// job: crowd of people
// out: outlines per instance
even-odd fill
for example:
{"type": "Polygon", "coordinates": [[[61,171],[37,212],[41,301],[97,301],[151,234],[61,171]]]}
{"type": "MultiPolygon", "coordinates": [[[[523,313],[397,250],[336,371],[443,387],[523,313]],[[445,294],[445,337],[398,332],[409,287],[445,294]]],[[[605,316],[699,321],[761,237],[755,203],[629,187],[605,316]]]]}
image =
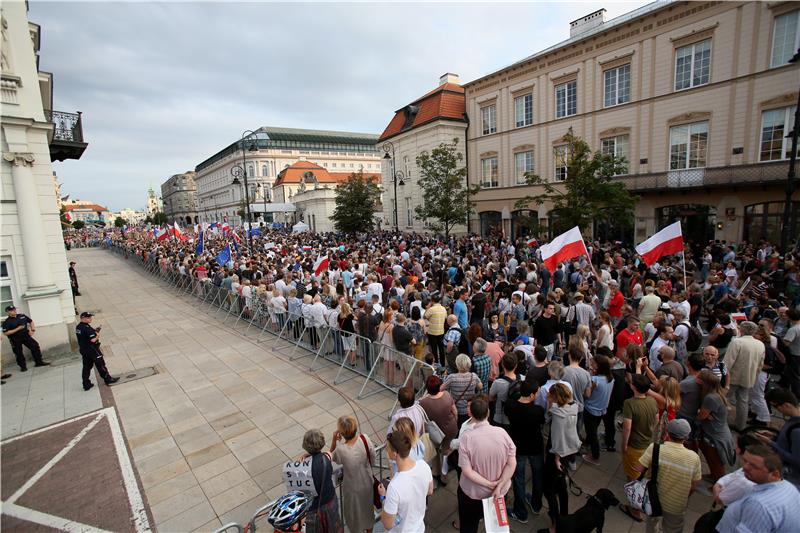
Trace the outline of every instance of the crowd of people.
{"type": "MultiPolygon", "coordinates": [[[[458,520],[453,526],[465,532],[477,531],[485,498],[510,494],[509,517],[523,524],[546,509],[553,532],[569,513],[569,476],[581,463],[598,464],[603,455],[616,454],[630,482],[656,470],[660,516],[650,516],[629,502],[619,507],[635,521],[647,521],[647,531],[797,531],[800,520],[800,299],[799,254],[793,249],[782,255],[769,243],[693,243],[682,253],[646,265],[628,243],[587,243],[589,253],[550,271],[524,239],[453,236],[448,239],[386,233],[356,235],[288,233],[263,229],[253,236],[227,229],[157,241],[148,230],[106,230],[104,242],[160,267],[240,295],[246,306],[268,308],[276,321],[296,313],[339,330],[346,358],[354,362],[360,355],[348,339],[358,335],[430,364],[437,371],[425,377],[424,391],[416,391],[399,361],[385,359],[387,383],[398,386],[399,407],[389,426],[386,445],[394,476],[379,488],[384,528],[393,531],[421,531],[427,497],[456,471],[458,520]],[[711,495],[715,507],[695,524],[684,523],[688,499],[697,491],[711,495]],[[233,254],[221,253],[232,244],[233,254]]],[[[344,520],[351,531],[372,530],[374,449],[352,417],[342,417],[326,456],[322,434],[306,435],[304,446],[310,455],[322,457],[314,472],[326,472],[330,460],[344,465],[344,520]]],[[[337,531],[336,498],[322,485],[307,518],[306,531],[337,531]]]]}

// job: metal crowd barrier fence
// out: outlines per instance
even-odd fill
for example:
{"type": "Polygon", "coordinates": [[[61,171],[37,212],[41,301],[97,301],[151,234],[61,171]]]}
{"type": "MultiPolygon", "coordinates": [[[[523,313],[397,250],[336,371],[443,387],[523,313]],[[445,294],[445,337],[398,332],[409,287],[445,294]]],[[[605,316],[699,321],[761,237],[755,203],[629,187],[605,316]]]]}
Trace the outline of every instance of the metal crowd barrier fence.
{"type": "Polygon", "coordinates": [[[357,377],[357,375],[347,379],[340,379],[343,370],[347,368],[358,375],[368,377],[373,364],[374,356],[372,340],[355,333],[349,333],[327,325],[319,329],[325,331],[321,345],[308,370],[313,370],[317,361],[321,357],[339,366],[339,368],[333,380],[334,386],[357,377]]]}
{"type": "Polygon", "coordinates": [[[370,381],[396,393],[401,388],[413,384],[419,390],[424,388],[423,384],[435,371],[433,366],[410,355],[401,352],[389,346],[378,343],[373,343],[373,348],[377,356],[367,378],[358,395],[358,399],[366,398],[381,391],[380,387],[364,393],[370,381]]]}

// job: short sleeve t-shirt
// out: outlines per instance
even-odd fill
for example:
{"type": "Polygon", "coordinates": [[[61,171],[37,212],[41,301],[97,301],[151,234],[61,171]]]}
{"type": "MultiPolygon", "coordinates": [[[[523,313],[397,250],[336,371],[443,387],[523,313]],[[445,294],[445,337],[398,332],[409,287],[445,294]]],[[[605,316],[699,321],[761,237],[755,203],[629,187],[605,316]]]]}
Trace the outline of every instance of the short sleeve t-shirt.
{"type": "Polygon", "coordinates": [[[511,384],[506,377],[502,377],[495,380],[492,384],[489,392],[490,396],[496,396],[495,411],[493,421],[497,424],[507,425],[509,422],[508,418],[505,414],[504,407],[508,397],[508,391],[511,384]]]}
{"type": "Polygon", "coordinates": [[[794,324],[789,328],[784,337],[784,341],[789,345],[790,351],[793,356],[800,356],[800,324],[794,324]]]}
{"type": "Polygon", "coordinates": [[[545,421],[545,413],[542,407],[532,402],[528,403],[522,403],[517,400],[511,399],[506,401],[505,412],[510,424],[510,434],[517,448],[517,456],[542,455],[544,450],[542,435],[542,426],[545,421]]]}
{"type": "Polygon", "coordinates": [[[590,397],[585,399],[584,410],[590,414],[597,416],[601,416],[606,413],[610,399],[614,386],[614,379],[610,383],[605,376],[592,376],[592,382],[596,385],[590,397]]]}
{"type": "Polygon", "coordinates": [[[697,384],[695,377],[690,375],[681,381],[679,385],[681,400],[681,406],[678,412],[678,417],[692,421],[696,418],[696,414],[700,407],[701,396],[702,392],[699,384],[697,384]]]}
{"type": "Polygon", "coordinates": [[[591,382],[591,375],[584,368],[570,366],[565,368],[563,380],[568,382],[572,386],[573,394],[573,399],[578,406],[578,412],[582,412],[584,409],[584,392],[591,382]]]}
{"type": "Polygon", "coordinates": [[[657,418],[658,410],[658,406],[655,400],[649,397],[645,398],[634,398],[626,399],[623,405],[623,419],[630,419],[632,423],[628,446],[635,449],[645,449],[652,440],[652,433],[654,424],[657,418]]]}
{"type": "Polygon", "coordinates": [[[395,515],[400,521],[389,532],[394,533],[400,533],[404,532],[415,533],[425,530],[424,520],[426,509],[426,500],[429,487],[432,482],[432,471],[426,462],[418,460],[413,468],[407,471],[397,472],[388,486],[383,509],[389,514],[395,515]]]}

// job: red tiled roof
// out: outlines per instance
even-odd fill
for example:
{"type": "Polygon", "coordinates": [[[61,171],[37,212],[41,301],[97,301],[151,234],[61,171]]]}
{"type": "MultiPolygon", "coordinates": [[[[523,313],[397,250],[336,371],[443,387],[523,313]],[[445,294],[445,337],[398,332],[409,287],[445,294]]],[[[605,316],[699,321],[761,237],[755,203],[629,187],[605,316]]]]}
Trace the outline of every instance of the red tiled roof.
{"type": "Polygon", "coordinates": [[[465,92],[462,86],[452,83],[445,83],[426,94],[405,107],[398,110],[380,137],[378,142],[382,141],[401,133],[438,119],[446,119],[460,121],[465,121],[465,92]],[[407,125],[407,110],[411,106],[417,106],[418,110],[411,124],[407,125]]]}
{"type": "MultiPolygon", "coordinates": [[[[298,184],[303,182],[305,172],[312,172],[318,183],[342,183],[354,172],[330,172],[326,169],[316,164],[306,161],[298,161],[281,171],[278,175],[273,185],[275,187],[285,184],[298,184]]],[[[372,173],[370,174],[380,178],[380,173],[372,173]]]]}
{"type": "Polygon", "coordinates": [[[64,205],[63,207],[65,211],[81,210],[96,211],[108,211],[107,208],[97,204],[72,204],[70,205],[64,205]]]}

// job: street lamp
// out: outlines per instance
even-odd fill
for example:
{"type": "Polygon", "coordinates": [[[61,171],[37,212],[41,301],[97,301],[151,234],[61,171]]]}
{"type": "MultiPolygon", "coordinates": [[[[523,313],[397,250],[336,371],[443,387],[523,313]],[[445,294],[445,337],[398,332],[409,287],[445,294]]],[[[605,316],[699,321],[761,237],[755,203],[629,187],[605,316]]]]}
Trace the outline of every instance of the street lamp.
{"type": "Polygon", "coordinates": [[[383,145],[382,148],[385,153],[384,158],[386,160],[391,160],[391,180],[393,184],[394,196],[394,225],[395,233],[399,233],[398,214],[397,185],[404,186],[406,177],[402,171],[396,169],[395,165],[396,157],[394,144],[387,140],[383,145]],[[391,155],[388,154],[391,150],[391,155]]]}
{"type": "Polygon", "coordinates": [[[247,129],[242,135],[241,140],[241,146],[243,161],[241,166],[236,165],[231,169],[231,173],[234,177],[232,184],[236,185],[240,184],[239,177],[243,177],[244,187],[244,191],[246,206],[247,227],[248,249],[248,253],[252,255],[251,215],[250,208],[250,199],[247,168],[246,161],[246,155],[247,151],[254,152],[258,150],[257,144],[258,140],[256,132],[247,129]],[[245,143],[249,143],[246,150],[245,143]]]}
{"type": "MultiPolygon", "coordinates": [[[[790,235],[792,204],[792,197],[796,186],[795,173],[798,145],[798,135],[800,132],[800,94],[799,92],[797,105],[795,109],[794,124],[793,130],[785,137],[792,139],[788,173],[787,174],[786,197],[781,232],[781,252],[786,258],[788,242],[790,235]]],[[[789,63],[796,63],[800,62],[800,48],[789,61],[789,63]]]]}

